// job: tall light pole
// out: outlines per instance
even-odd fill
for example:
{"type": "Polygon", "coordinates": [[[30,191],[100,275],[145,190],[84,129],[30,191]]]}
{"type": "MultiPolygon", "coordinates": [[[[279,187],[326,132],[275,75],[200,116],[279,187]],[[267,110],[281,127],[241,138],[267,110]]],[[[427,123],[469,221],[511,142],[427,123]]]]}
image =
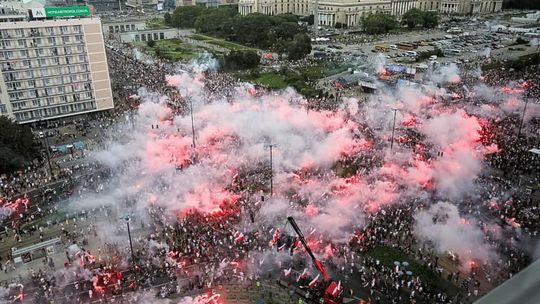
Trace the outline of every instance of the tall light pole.
{"type": "Polygon", "coordinates": [[[132,240],[130,230],[130,217],[127,215],[122,218],[126,221],[127,227],[129,240],[130,246],[131,255],[132,259],[132,264],[134,275],[135,283],[134,285],[136,290],[138,286],[138,284],[137,273],[135,261],[135,257],[132,244],[132,240]]]}
{"type": "Polygon", "coordinates": [[[395,126],[397,111],[399,109],[393,108],[395,109],[391,109],[394,111],[393,124],[391,140],[391,150],[393,149],[394,137],[395,130],[395,126]]]}
{"type": "Polygon", "coordinates": [[[50,159],[50,153],[49,149],[50,149],[48,138],[48,136],[44,131],[43,133],[42,121],[42,117],[40,116],[38,120],[39,127],[40,131],[40,135],[43,134],[45,141],[46,147],[45,145],[46,154],[49,170],[49,171],[51,178],[53,174],[50,159]]]}
{"type": "Polygon", "coordinates": [[[273,197],[273,147],[276,145],[270,144],[269,145],[269,152],[270,170],[270,197],[273,197]]]}
{"type": "Polygon", "coordinates": [[[522,115],[518,132],[518,140],[521,135],[522,128],[524,123],[524,118],[526,111],[528,103],[528,99],[529,98],[525,97],[525,104],[523,110],[522,115]]]}
{"type": "Polygon", "coordinates": [[[193,112],[193,106],[192,99],[193,98],[189,97],[190,105],[190,114],[191,118],[192,136],[192,144],[194,149],[196,148],[195,137],[194,121],[193,112]]]}

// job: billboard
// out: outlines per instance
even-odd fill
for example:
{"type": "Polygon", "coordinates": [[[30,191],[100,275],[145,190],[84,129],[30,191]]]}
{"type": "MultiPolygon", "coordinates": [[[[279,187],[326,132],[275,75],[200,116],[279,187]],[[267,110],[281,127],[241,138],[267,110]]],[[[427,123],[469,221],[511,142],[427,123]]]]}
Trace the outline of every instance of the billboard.
{"type": "MultiPolygon", "coordinates": [[[[46,7],[44,8],[45,12],[45,17],[71,17],[86,16],[90,16],[90,8],[87,6],[74,6],[70,7],[46,7]]],[[[34,17],[36,17],[35,14],[34,17]]]]}
{"type": "Polygon", "coordinates": [[[32,17],[35,18],[44,18],[46,17],[45,13],[45,9],[43,8],[33,8],[31,9],[32,17]]]}

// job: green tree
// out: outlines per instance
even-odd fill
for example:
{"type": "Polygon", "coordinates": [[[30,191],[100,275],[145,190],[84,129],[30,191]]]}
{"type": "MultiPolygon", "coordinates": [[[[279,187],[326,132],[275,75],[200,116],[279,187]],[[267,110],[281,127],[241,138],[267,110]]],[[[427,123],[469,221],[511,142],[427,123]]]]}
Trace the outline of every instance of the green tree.
{"type": "Polygon", "coordinates": [[[423,17],[424,13],[420,10],[416,8],[413,8],[408,11],[403,15],[402,19],[403,23],[407,25],[409,29],[410,28],[414,28],[418,25],[422,25],[424,21],[423,17]]]}
{"type": "Polygon", "coordinates": [[[503,1],[503,9],[536,9],[536,10],[540,9],[540,1],[536,0],[507,0],[503,1]]]}
{"type": "Polygon", "coordinates": [[[288,47],[288,58],[291,60],[298,60],[304,57],[311,52],[312,49],[310,37],[304,33],[299,33],[294,36],[294,38],[288,47]]]}
{"type": "Polygon", "coordinates": [[[28,125],[20,125],[5,116],[0,116],[0,173],[10,173],[23,167],[31,162],[40,155],[32,132],[28,125]]]}
{"type": "Polygon", "coordinates": [[[397,28],[397,22],[394,16],[382,13],[377,13],[373,14],[370,14],[362,19],[363,30],[369,34],[377,34],[386,33],[391,30],[397,28]]]}
{"type": "Polygon", "coordinates": [[[228,23],[226,22],[239,13],[229,7],[218,7],[220,8],[206,9],[202,14],[198,16],[195,22],[194,26],[197,31],[208,34],[217,35],[221,36],[223,34],[225,25],[228,23]]]}
{"type": "Polygon", "coordinates": [[[260,61],[260,56],[255,51],[247,50],[243,50],[241,51],[233,51],[228,54],[225,58],[225,67],[227,70],[250,69],[255,68],[259,65],[260,61]]]}
{"type": "Polygon", "coordinates": [[[438,14],[435,12],[428,11],[423,13],[423,26],[426,28],[435,28],[438,24],[438,14]]]}
{"type": "Polygon", "coordinates": [[[156,43],[156,41],[152,40],[148,40],[146,44],[147,44],[147,46],[151,48],[155,47],[156,43]]]}
{"type": "Polygon", "coordinates": [[[174,12],[172,16],[172,26],[180,28],[194,28],[195,23],[196,19],[207,9],[197,6],[182,6],[177,8],[174,12]]]}
{"type": "Polygon", "coordinates": [[[167,12],[167,13],[164,14],[164,23],[169,26],[170,26],[174,25],[172,23],[172,18],[171,14],[167,12]]]}

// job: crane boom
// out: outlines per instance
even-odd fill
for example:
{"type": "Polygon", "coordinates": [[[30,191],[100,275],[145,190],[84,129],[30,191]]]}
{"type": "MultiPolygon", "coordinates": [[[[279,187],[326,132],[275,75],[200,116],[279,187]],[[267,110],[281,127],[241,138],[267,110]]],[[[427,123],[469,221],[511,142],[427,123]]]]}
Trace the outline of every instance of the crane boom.
{"type": "Polygon", "coordinates": [[[326,282],[330,281],[326,270],[324,266],[314,255],[312,251],[308,245],[303,234],[295,221],[293,217],[289,216],[287,219],[297,234],[301,243],[302,243],[306,251],[310,256],[315,266],[321,273],[324,281],[326,282]]]}

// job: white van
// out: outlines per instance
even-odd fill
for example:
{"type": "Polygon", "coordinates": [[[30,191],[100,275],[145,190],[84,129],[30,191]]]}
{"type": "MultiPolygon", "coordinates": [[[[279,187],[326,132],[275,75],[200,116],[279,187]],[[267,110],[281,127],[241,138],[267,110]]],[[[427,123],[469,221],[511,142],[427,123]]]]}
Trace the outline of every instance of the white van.
{"type": "Polygon", "coordinates": [[[406,54],[406,56],[411,57],[415,57],[417,56],[417,52],[415,51],[408,51],[404,54],[406,54]]]}

